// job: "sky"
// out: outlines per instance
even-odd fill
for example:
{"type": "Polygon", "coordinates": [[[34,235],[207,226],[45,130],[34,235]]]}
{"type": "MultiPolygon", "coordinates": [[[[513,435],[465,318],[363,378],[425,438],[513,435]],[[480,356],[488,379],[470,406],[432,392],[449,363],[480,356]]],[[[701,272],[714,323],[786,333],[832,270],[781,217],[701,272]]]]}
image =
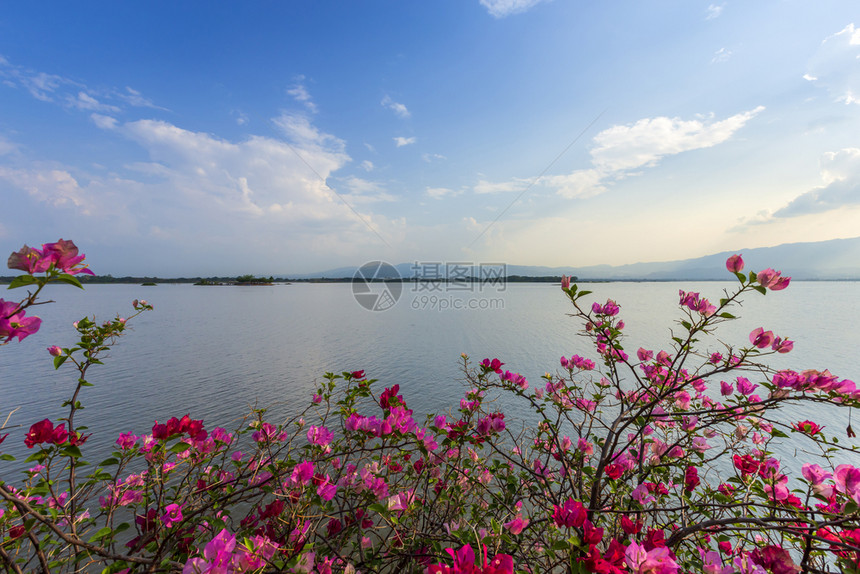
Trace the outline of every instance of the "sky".
{"type": "Polygon", "coordinates": [[[298,0],[287,2],[6,2],[0,16],[0,246],[6,252],[63,238],[75,240],[96,274],[186,277],[246,274],[286,276],[375,261],[576,266],[673,260],[799,241],[815,241],[860,236],[860,15],[855,0],[672,1],[468,0],[343,2],[298,0]]]}

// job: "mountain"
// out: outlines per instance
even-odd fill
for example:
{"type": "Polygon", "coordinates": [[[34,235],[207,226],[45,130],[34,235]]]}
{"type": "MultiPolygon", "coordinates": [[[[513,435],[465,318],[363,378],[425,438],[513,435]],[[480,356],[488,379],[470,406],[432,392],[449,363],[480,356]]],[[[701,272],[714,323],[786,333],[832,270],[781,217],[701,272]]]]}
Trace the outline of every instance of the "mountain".
{"type": "MultiPolygon", "coordinates": [[[[655,262],[643,262],[618,266],[600,265],[577,267],[557,267],[510,265],[485,266],[484,273],[503,273],[508,276],[515,275],[535,277],[570,275],[583,279],[604,280],[724,280],[730,277],[725,268],[725,260],[734,253],[742,253],[747,269],[761,270],[769,267],[781,271],[784,276],[790,276],[797,280],[860,280],[860,237],[848,239],[837,239],[828,241],[784,244],[772,247],[762,247],[723,252],[686,260],[655,262]]],[[[401,277],[423,277],[446,276],[444,264],[438,269],[416,268],[415,263],[401,263],[394,266],[401,277]]],[[[331,279],[352,277],[360,267],[342,267],[317,273],[289,276],[294,279],[326,278],[331,279]]],[[[467,271],[468,275],[481,276],[481,270],[476,266],[467,271]]]]}

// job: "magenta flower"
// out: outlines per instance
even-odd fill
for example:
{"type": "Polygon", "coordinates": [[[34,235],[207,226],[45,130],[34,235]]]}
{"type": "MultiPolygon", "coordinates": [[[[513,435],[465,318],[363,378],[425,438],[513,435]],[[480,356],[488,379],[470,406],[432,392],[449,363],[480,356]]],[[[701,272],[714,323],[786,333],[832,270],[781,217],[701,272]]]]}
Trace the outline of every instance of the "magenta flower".
{"type": "Polygon", "coordinates": [[[62,354],[62,350],[63,349],[58,346],[51,346],[47,348],[47,349],[50,355],[57,357],[61,355],[62,354]]]}
{"type": "Polygon", "coordinates": [[[25,437],[24,442],[28,448],[33,448],[35,445],[51,441],[54,430],[53,424],[50,419],[45,419],[32,425],[25,437]]]}
{"type": "Polygon", "coordinates": [[[19,310],[19,304],[12,302],[8,302],[0,298],[0,342],[17,337],[20,342],[24,338],[38,331],[41,324],[41,319],[37,317],[25,317],[26,313],[24,310],[19,310]]]}
{"type": "Polygon", "coordinates": [[[756,278],[760,285],[771,290],[776,291],[785,289],[790,283],[790,277],[781,277],[781,272],[769,268],[757,273],[756,278]]]}
{"type": "Polygon", "coordinates": [[[728,258],[726,262],[726,267],[728,271],[735,273],[741,272],[744,268],[744,262],[742,258],[741,254],[737,254],[728,258]]]}
{"type": "Polygon", "coordinates": [[[294,468],[290,480],[295,485],[304,485],[309,483],[313,477],[314,471],[314,463],[310,461],[305,461],[298,463],[294,468]]]}
{"type": "Polygon", "coordinates": [[[675,557],[669,549],[665,547],[656,547],[646,551],[645,547],[633,542],[627,548],[625,552],[625,562],[632,572],[639,574],[676,574],[679,570],[679,566],[675,560],[675,557]]]}
{"type": "Polygon", "coordinates": [[[503,526],[509,530],[511,534],[516,535],[520,534],[527,527],[529,523],[529,519],[523,519],[519,513],[514,519],[509,522],[503,524],[503,526]]]}
{"type": "Polygon", "coordinates": [[[762,327],[759,327],[751,332],[749,336],[750,342],[756,347],[762,349],[771,346],[774,339],[773,331],[764,331],[762,327]]]}
{"type": "Polygon", "coordinates": [[[802,474],[806,480],[810,482],[814,486],[822,484],[824,480],[832,477],[832,473],[824,470],[817,464],[812,464],[808,463],[803,465],[802,470],[802,474]]]}
{"type": "Polygon", "coordinates": [[[837,492],[844,493],[851,497],[854,501],[860,504],[860,469],[847,464],[843,464],[836,467],[834,475],[834,481],[837,492]]]}
{"type": "Polygon", "coordinates": [[[561,279],[561,289],[566,290],[570,289],[571,281],[570,277],[566,276],[568,275],[563,275],[561,279]]]}
{"type": "Polygon", "coordinates": [[[311,426],[307,433],[307,438],[310,443],[322,446],[325,446],[331,443],[333,439],[333,433],[323,426],[319,427],[315,426],[311,426]]]}
{"type": "Polygon", "coordinates": [[[582,503],[569,497],[562,507],[554,505],[553,519],[556,525],[560,527],[564,526],[569,528],[573,527],[580,528],[584,523],[587,516],[587,511],[582,503]]]}
{"type": "Polygon", "coordinates": [[[783,339],[780,337],[775,337],[774,341],[771,349],[779,353],[787,353],[794,349],[793,348],[794,342],[787,339],[783,339]]]}
{"type": "Polygon", "coordinates": [[[161,520],[168,529],[183,520],[181,505],[173,503],[165,507],[165,513],[161,516],[161,520]]]}
{"type": "Polygon", "coordinates": [[[55,268],[62,272],[74,275],[81,273],[95,275],[92,271],[88,269],[86,265],[82,265],[83,260],[85,259],[85,255],[78,255],[78,249],[72,241],[60,239],[55,243],[44,244],[42,251],[45,257],[49,259],[54,264],[55,268]]]}

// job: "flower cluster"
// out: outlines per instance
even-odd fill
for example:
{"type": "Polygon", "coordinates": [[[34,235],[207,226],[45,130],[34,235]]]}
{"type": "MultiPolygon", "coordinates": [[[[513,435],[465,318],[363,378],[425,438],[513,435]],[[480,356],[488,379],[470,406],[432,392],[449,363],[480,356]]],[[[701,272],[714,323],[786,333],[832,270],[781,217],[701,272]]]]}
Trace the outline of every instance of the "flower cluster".
{"type": "MultiPolygon", "coordinates": [[[[432,574],[534,574],[564,571],[609,574],[783,574],[860,571],[860,469],[851,462],[852,447],[841,444],[815,421],[780,417],[781,405],[830,403],[834,408],[860,406],[860,389],[826,371],[773,370],[756,361],[791,351],[793,343],[759,327],[749,334],[749,344],[704,348],[700,334],[733,317],[725,310],[746,293],[784,290],[791,279],[771,270],[745,275],[739,254],[725,263],[741,285],[714,304],[697,293],[680,292],[681,324],[668,347],[625,352],[620,306],[610,299],[601,304],[582,301],[588,294],[565,278],[561,286],[603,366],[581,355],[560,358],[561,370],[533,387],[518,373],[504,370],[501,358],[485,359],[474,366],[463,356],[466,391],[446,414],[416,415],[398,385],[379,386],[362,371],[326,374],[305,409],[277,425],[264,420],[265,410],[255,410],[232,433],[187,415],[154,423],[148,434],[120,433],[112,453],[96,465],[83,463],[81,448],[86,438],[74,422],[87,372],[123,333],[129,317],[101,323],[85,318],[75,324],[81,340],[72,347],[49,346],[54,365],[74,364],[77,382],[60,425],[46,419],[33,424],[22,440],[33,451],[23,484],[0,480],[0,533],[3,552],[23,565],[14,571],[105,567],[106,572],[157,570],[194,573],[284,572],[314,574],[421,571],[432,574]],[[778,459],[790,438],[825,454],[802,464],[778,459]]],[[[35,273],[46,250],[21,251],[16,260],[35,273]]],[[[79,270],[76,253],[50,263],[46,270],[79,270]]],[[[152,308],[145,301],[134,301],[136,314],[152,308]]]]}

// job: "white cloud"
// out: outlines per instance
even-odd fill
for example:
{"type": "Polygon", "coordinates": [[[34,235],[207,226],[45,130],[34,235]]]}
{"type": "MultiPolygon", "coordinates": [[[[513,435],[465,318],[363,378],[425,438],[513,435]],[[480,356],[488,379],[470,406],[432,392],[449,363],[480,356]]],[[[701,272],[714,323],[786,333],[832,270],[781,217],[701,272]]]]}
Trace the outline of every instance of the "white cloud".
{"type": "Polygon", "coordinates": [[[114,129],[117,124],[117,119],[97,113],[93,113],[90,117],[94,124],[101,129],[110,130],[114,129]]]}
{"type": "Polygon", "coordinates": [[[117,107],[112,105],[102,103],[90,95],[83,91],[79,91],[76,95],[72,96],[72,95],[67,96],[67,102],[72,106],[79,109],[92,111],[117,113],[121,110],[117,107]]]}
{"type": "Polygon", "coordinates": [[[567,175],[551,176],[542,178],[541,182],[546,185],[557,189],[557,193],[562,196],[568,198],[588,198],[604,192],[608,189],[603,185],[603,181],[606,177],[605,173],[596,169],[585,169],[575,171],[567,175]]]}
{"type": "Polygon", "coordinates": [[[390,98],[390,96],[386,95],[381,102],[381,105],[393,111],[398,116],[402,118],[409,118],[411,114],[405,105],[401,103],[396,102],[390,98]]]}
{"type": "Polygon", "coordinates": [[[130,87],[126,87],[124,92],[117,93],[117,97],[134,107],[144,107],[164,110],[164,108],[157,106],[149,99],[144,97],[140,92],[130,87]]]}
{"type": "Polygon", "coordinates": [[[835,101],[846,104],[860,104],[860,30],[852,22],[838,32],[826,38],[822,43],[808,65],[808,71],[804,78],[827,90],[835,101]]]}
{"type": "Polygon", "coordinates": [[[435,154],[425,153],[422,156],[422,160],[427,163],[432,163],[436,161],[447,159],[444,155],[433,153],[435,154]]]}
{"type": "Polygon", "coordinates": [[[806,192],[797,197],[784,207],[778,210],[772,216],[776,218],[791,217],[834,210],[848,206],[860,205],[860,148],[845,148],[839,151],[825,153],[820,160],[820,172],[823,185],[806,192]]]}
{"type": "Polygon", "coordinates": [[[485,180],[481,180],[473,187],[473,191],[478,194],[484,194],[508,192],[523,191],[529,184],[528,180],[515,179],[510,181],[493,183],[485,180]]]}
{"type": "Polygon", "coordinates": [[[290,139],[299,144],[305,146],[313,146],[319,148],[326,148],[343,152],[346,143],[330,134],[323,133],[311,123],[310,119],[302,114],[285,113],[280,116],[273,119],[273,123],[290,139]]]}
{"type": "Polygon", "coordinates": [[[717,5],[715,4],[710,4],[707,9],[707,14],[706,19],[710,20],[718,18],[721,14],[725,7],[725,3],[717,5]]]}
{"type": "Polygon", "coordinates": [[[751,119],[765,109],[762,105],[755,109],[737,114],[721,121],[709,122],[698,120],[683,120],[679,118],[658,117],[642,119],[631,125],[620,125],[609,128],[598,134],[594,139],[596,146],[591,152],[592,162],[597,169],[606,172],[613,172],[653,166],[663,157],[693,150],[711,147],[727,140],[751,119]]]}
{"type": "Polygon", "coordinates": [[[373,171],[375,166],[372,162],[368,160],[365,160],[361,162],[360,166],[364,171],[368,172],[368,173],[373,171]]]}
{"type": "Polygon", "coordinates": [[[711,61],[712,64],[717,63],[721,63],[729,60],[733,54],[732,51],[726,48],[720,48],[714,55],[711,61]]]}
{"type": "Polygon", "coordinates": [[[461,191],[457,191],[452,189],[440,187],[426,187],[426,194],[430,197],[434,199],[441,199],[448,196],[453,196],[460,195],[461,191]]]}
{"type": "Polygon", "coordinates": [[[606,192],[611,184],[633,174],[633,170],[656,166],[662,158],[690,151],[712,147],[728,140],[750,120],[765,109],[760,106],[752,110],[740,113],[720,121],[714,121],[712,113],[693,120],[683,120],[679,118],[658,117],[642,119],[632,124],[613,126],[597,134],[593,139],[594,146],[590,152],[592,167],[575,171],[568,174],[542,177],[539,183],[544,186],[554,188],[559,195],[570,198],[587,198],[606,192]]]}
{"type": "Polygon", "coordinates": [[[511,15],[525,12],[545,0],[480,0],[481,5],[485,7],[492,16],[496,18],[502,18],[511,15]]]}
{"type": "Polygon", "coordinates": [[[71,206],[81,208],[81,212],[85,215],[89,213],[89,205],[84,193],[77,181],[68,171],[56,169],[43,169],[19,170],[0,166],[0,179],[5,179],[17,187],[24,190],[31,196],[40,201],[59,207],[71,206]]]}
{"type": "Polygon", "coordinates": [[[405,138],[407,137],[395,137],[394,140],[397,148],[402,147],[413,144],[417,141],[415,137],[405,138]]]}
{"type": "Polygon", "coordinates": [[[303,82],[304,82],[304,76],[300,76],[296,78],[296,83],[294,86],[287,90],[287,94],[293,97],[297,101],[303,104],[307,109],[313,113],[316,113],[317,107],[303,82]]]}

